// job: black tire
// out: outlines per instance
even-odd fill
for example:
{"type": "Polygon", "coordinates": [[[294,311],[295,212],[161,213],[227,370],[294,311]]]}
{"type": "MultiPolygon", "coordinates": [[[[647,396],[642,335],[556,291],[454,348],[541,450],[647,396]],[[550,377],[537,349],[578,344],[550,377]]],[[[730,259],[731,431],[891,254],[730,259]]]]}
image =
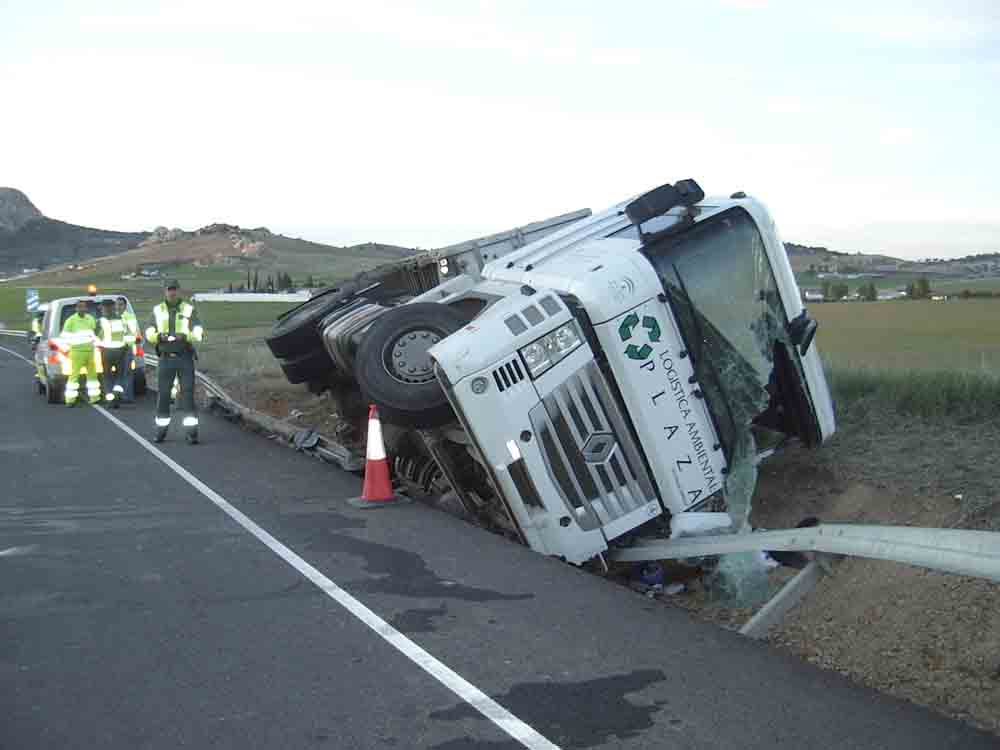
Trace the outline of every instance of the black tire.
{"type": "Polygon", "coordinates": [[[454,415],[443,391],[434,376],[426,349],[464,326],[466,322],[462,316],[448,307],[434,303],[415,303],[390,309],[375,321],[359,346],[355,366],[355,375],[367,399],[379,407],[381,419],[389,423],[411,427],[438,427],[454,420],[454,415]]]}
{"type": "Polygon", "coordinates": [[[265,341],[274,356],[280,359],[293,359],[310,353],[322,344],[317,326],[321,319],[338,306],[344,304],[355,296],[358,288],[353,282],[325,291],[280,316],[274,325],[271,334],[265,341]]]}
{"type": "Polygon", "coordinates": [[[147,393],[147,383],[145,371],[136,370],[133,376],[134,378],[134,393],[136,397],[143,396],[147,393]]]}
{"type": "Polygon", "coordinates": [[[320,346],[297,358],[284,360],[279,360],[280,367],[290,383],[295,384],[323,380],[335,366],[326,349],[320,346]]]}
{"type": "Polygon", "coordinates": [[[64,402],[64,398],[63,387],[54,384],[50,381],[45,388],[47,403],[52,404],[59,404],[64,402]]]}

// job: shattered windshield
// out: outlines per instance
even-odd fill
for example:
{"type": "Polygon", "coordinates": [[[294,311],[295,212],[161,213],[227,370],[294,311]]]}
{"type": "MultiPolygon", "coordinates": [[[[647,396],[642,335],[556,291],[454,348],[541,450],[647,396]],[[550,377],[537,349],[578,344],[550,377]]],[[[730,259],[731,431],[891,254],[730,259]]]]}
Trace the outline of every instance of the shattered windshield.
{"type": "Polygon", "coordinates": [[[742,209],[734,209],[699,224],[684,233],[655,244],[644,252],[656,269],[693,362],[698,382],[715,424],[730,467],[726,491],[728,508],[738,526],[745,522],[756,476],[755,464],[756,448],[751,428],[754,419],[768,408],[774,367],[774,341],[785,339],[786,318],[762,240],[753,220],[742,209]]]}

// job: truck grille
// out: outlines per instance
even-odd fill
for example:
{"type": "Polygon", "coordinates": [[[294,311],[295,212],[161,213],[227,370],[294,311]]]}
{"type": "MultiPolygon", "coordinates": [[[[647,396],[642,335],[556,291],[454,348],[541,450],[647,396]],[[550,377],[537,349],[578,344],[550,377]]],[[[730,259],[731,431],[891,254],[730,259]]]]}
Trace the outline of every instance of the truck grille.
{"type": "Polygon", "coordinates": [[[529,413],[547,467],[565,502],[575,510],[584,512],[576,514],[582,528],[589,530],[618,519],[656,499],[651,480],[634,444],[632,434],[597,364],[592,362],[571,375],[529,413]]]}

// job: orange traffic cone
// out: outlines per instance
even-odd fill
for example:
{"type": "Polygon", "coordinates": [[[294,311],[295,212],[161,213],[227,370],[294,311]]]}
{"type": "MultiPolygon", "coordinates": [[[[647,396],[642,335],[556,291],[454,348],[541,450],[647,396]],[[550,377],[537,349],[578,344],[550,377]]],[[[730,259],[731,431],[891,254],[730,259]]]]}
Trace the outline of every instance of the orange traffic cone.
{"type": "Polygon", "coordinates": [[[365,508],[378,507],[401,501],[393,490],[377,407],[372,403],[369,411],[369,415],[365,470],[362,496],[350,502],[354,506],[365,508]]]}

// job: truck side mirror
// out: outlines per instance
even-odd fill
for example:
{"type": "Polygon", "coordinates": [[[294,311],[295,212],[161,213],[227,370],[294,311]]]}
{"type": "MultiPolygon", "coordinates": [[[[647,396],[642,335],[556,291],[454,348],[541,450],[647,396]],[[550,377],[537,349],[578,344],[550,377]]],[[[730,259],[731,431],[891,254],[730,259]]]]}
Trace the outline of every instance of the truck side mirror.
{"type": "Polygon", "coordinates": [[[801,313],[788,324],[788,331],[791,342],[799,348],[800,354],[804,356],[808,351],[812,343],[818,328],[817,322],[809,316],[807,311],[804,308],[801,313]]]}

